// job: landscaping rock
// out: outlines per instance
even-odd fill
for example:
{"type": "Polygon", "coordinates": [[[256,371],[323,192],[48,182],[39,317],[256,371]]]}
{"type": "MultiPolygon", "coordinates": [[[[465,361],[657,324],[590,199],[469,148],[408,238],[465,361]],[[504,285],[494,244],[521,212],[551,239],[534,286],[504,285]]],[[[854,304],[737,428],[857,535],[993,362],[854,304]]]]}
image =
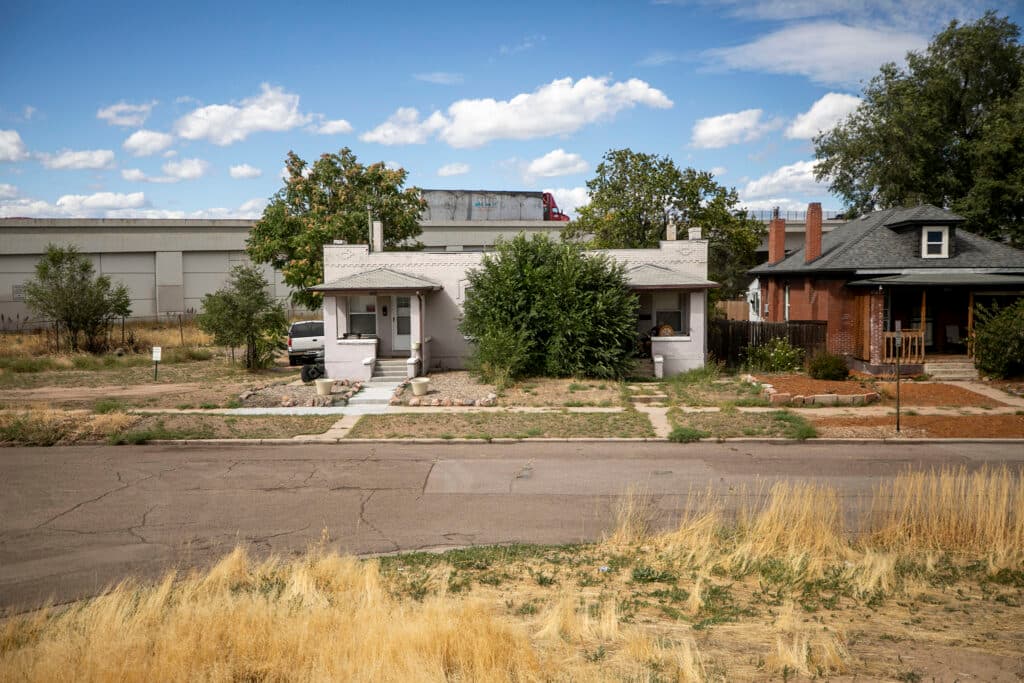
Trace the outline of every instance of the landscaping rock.
{"type": "Polygon", "coordinates": [[[824,405],[822,406],[836,405],[838,401],[838,398],[836,394],[821,394],[808,397],[809,401],[815,405],[824,405]]]}
{"type": "Polygon", "coordinates": [[[785,405],[789,404],[792,398],[792,394],[779,393],[773,391],[768,397],[770,405],[785,405]]]}
{"type": "Polygon", "coordinates": [[[408,404],[410,407],[416,407],[420,406],[421,402],[421,399],[417,397],[414,397],[409,399],[408,404]]]}

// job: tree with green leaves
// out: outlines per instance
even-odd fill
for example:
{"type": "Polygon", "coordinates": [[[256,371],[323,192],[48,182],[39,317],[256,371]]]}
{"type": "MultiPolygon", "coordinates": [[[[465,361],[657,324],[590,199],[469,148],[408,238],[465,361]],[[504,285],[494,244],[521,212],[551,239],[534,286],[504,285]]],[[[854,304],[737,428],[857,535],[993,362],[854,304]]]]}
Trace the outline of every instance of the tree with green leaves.
{"type": "Polygon", "coordinates": [[[501,385],[516,377],[535,376],[621,378],[632,370],[637,334],[637,296],[628,289],[624,268],[604,255],[588,253],[575,243],[553,241],[544,233],[528,237],[522,233],[510,241],[499,241],[494,252],[484,256],[480,267],[467,273],[468,286],[461,331],[475,341],[470,365],[488,381],[501,385]]]}
{"type": "Polygon", "coordinates": [[[267,367],[273,364],[276,352],[284,347],[282,337],[287,326],[287,317],[282,303],[271,295],[268,281],[259,269],[250,265],[242,265],[232,268],[226,286],[215,292],[204,295],[202,302],[202,311],[197,317],[198,326],[213,337],[216,344],[231,347],[244,346],[244,366],[251,370],[267,367]]]}
{"type": "Polygon", "coordinates": [[[702,236],[709,240],[709,278],[723,285],[712,294],[720,299],[741,295],[750,281],[745,272],[756,264],[756,249],[766,233],[764,224],[749,217],[739,205],[737,190],[717,184],[712,173],[691,168],[679,169],[670,157],[634,152],[627,148],[607,151],[597,168],[595,177],[587,182],[591,202],[577,210],[578,218],[563,231],[564,238],[574,240],[590,235],[590,245],[596,248],[654,248],[665,236],[669,221],[674,221],[682,237],[690,227],[702,227],[702,236]]]}
{"type": "Polygon", "coordinates": [[[422,232],[417,221],[424,204],[418,187],[403,189],[407,174],[404,169],[389,169],[381,162],[367,166],[360,163],[350,149],[344,147],[336,154],[324,154],[311,165],[292,152],[288,153],[285,166],[287,174],[285,184],[273,197],[251,232],[246,246],[253,262],[267,263],[282,272],[284,282],[293,288],[292,302],[310,309],[320,308],[320,294],[307,291],[309,287],[323,282],[323,246],[335,240],[356,244],[369,243],[370,218],[383,222],[385,249],[417,245],[415,238],[422,232]]]}
{"type": "Polygon", "coordinates": [[[1024,246],[1024,49],[1019,42],[1020,27],[990,11],[975,22],[963,24],[954,21],[934,38],[923,52],[908,52],[905,68],[888,62],[864,89],[862,104],[839,125],[815,138],[816,176],[846,201],[850,216],[878,209],[925,202],[953,210],[967,219],[965,228],[986,236],[1024,246]]]}
{"type": "Polygon", "coordinates": [[[129,292],[124,284],[113,284],[108,275],[96,276],[92,262],[73,245],[62,247],[50,244],[35,268],[35,278],[25,284],[25,301],[30,310],[40,317],[53,320],[72,351],[84,350],[95,353],[105,351],[108,345],[109,329],[114,320],[131,315],[129,292]]]}

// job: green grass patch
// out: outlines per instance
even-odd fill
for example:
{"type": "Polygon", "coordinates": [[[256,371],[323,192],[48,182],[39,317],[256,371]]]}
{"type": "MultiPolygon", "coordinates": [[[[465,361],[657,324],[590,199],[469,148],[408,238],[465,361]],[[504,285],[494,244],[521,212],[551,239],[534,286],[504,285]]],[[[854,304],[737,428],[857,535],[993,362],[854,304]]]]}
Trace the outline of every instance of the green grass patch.
{"type": "Polygon", "coordinates": [[[778,437],[802,440],[816,437],[817,433],[812,425],[800,415],[783,410],[766,412],[742,412],[732,408],[725,408],[717,412],[686,413],[677,409],[669,410],[668,418],[676,430],[689,430],[680,432],[681,436],[699,433],[705,437],[720,438],[765,437],[778,437]]]}
{"type": "Polygon", "coordinates": [[[614,413],[521,413],[517,412],[453,413],[374,415],[365,415],[349,433],[349,438],[474,438],[489,440],[496,438],[527,438],[536,437],[559,438],[586,437],[649,437],[654,435],[653,428],[645,415],[631,410],[614,413]]]}
{"type": "Polygon", "coordinates": [[[102,399],[93,404],[93,412],[100,414],[107,414],[115,412],[125,412],[126,406],[120,399],[102,399]]]}
{"type": "Polygon", "coordinates": [[[690,427],[679,426],[672,429],[668,437],[669,441],[677,443],[688,443],[698,441],[703,438],[710,436],[710,433],[690,427]]]}

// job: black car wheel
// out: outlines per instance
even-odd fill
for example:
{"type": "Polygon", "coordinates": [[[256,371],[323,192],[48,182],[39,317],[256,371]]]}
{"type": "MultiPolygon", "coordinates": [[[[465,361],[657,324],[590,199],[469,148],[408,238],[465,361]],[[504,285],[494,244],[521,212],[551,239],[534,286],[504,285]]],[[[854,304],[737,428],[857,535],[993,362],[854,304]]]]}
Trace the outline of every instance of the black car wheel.
{"type": "Polygon", "coordinates": [[[303,365],[301,372],[301,379],[305,382],[312,382],[317,379],[322,377],[325,373],[325,368],[320,365],[303,365]]]}

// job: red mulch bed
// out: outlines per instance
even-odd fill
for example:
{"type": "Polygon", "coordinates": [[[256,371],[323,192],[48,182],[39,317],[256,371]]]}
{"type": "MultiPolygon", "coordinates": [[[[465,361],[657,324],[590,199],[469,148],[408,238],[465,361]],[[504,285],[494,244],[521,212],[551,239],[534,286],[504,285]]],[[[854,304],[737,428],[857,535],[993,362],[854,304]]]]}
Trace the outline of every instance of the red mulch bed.
{"type": "Polygon", "coordinates": [[[788,393],[794,396],[803,396],[825,394],[838,394],[842,395],[863,394],[875,391],[871,383],[860,381],[855,379],[843,381],[813,379],[805,375],[785,374],[772,375],[768,374],[758,374],[757,378],[760,382],[771,384],[779,393],[788,393]]]}
{"type": "MultiPolygon", "coordinates": [[[[901,415],[901,435],[905,437],[959,438],[1024,438],[1024,415],[919,416],[901,415]]],[[[809,419],[818,431],[818,437],[863,438],[895,437],[895,416],[875,417],[817,417],[810,415],[809,419]]]]}
{"type": "MultiPolygon", "coordinates": [[[[1004,406],[1008,404],[956,385],[943,383],[931,383],[901,382],[900,387],[901,404],[909,406],[954,406],[991,407],[1004,406]]],[[[880,394],[886,399],[885,403],[895,403],[896,386],[894,382],[879,382],[877,386],[880,394]]]]}

